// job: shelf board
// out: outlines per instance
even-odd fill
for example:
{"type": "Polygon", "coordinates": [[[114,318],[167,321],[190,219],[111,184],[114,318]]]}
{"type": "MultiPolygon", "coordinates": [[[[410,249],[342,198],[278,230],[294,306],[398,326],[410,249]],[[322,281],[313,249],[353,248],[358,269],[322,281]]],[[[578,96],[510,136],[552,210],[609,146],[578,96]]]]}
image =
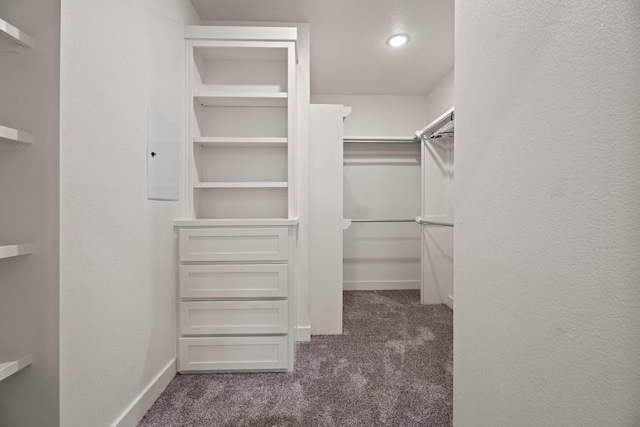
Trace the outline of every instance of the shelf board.
{"type": "Polygon", "coordinates": [[[0,381],[5,379],[28,366],[32,364],[32,354],[28,354],[17,361],[3,362],[5,363],[0,362],[0,381]]]}
{"type": "Polygon", "coordinates": [[[243,188],[288,188],[288,182],[202,182],[200,183],[195,183],[193,188],[208,189],[232,189],[236,188],[240,189],[243,188]]]}
{"type": "Polygon", "coordinates": [[[34,39],[19,29],[4,20],[0,18],[0,37],[7,39],[19,46],[29,48],[33,48],[35,44],[34,39]]]}
{"type": "Polygon", "coordinates": [[[299,221],[298,219],[270,218],[251,218],[245,219],[239,218],[237,219],[232,218],[228,219],[194,219],[174,220],[174,226],[179,227],[198,227],[221,226],[293,226],[298,225],[299,221]]]}
{"type": "Polygon", "coordinates": [[[33,143],[33,136],[29,133],[15,129],[3,126],[0,126],[0,142],[26,143],[30,144],[33,143]]]}
{"type": "Polygon", "coordinates": [[[287,107],[288,92],[232,92],[201,90],[194,91],[194,99],[203,106],[207,106],[254,107],[287,107]]]}
{"type": "Polygon", "coordinates": [[[33,244],[20,244],[18,245],[8,245],[0,246],[0,259],[9,258],[24,255],[31,254],[33,251],[33,244]]]}
{"type": "Polygon", "coordinates": [[[194,143],[202,146],[223,147],[287,147],[288,138],[270,137],[194,137],[194,143]]]}

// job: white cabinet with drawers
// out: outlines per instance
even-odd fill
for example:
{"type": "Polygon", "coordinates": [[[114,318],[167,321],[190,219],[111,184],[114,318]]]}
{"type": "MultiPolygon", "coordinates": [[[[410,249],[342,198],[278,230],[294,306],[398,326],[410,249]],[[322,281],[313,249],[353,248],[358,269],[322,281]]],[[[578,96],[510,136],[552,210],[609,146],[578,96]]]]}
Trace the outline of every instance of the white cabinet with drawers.
{"type": "Polygon", "coordinates": [[[293,369],[295,337],[294,332],[294,258],[296,242],[296,220],[279,221],[283,225],[269,226],[273,221],[265,219],[264,226],[232,227],[181,227],[178,220],[179,262],[179,341],[178,346],[179,372],[250,371],[284,371],[293,369]]]}

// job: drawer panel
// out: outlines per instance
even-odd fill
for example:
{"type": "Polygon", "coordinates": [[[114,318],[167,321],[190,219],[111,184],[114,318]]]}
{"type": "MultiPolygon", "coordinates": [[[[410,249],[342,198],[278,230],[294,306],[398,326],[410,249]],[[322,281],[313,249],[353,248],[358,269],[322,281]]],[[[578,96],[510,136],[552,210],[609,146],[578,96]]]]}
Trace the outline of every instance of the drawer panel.
{"type": "Polygon", "coordinates": [[[288,296],[288,266],[284,264],[267,264],[263,265],[180,265],[180,298],[282,298],[288,296]]]}
{"type": "Polygon", "coordinates": [[[179,338],[179,371],[227,371],[250,370],[285,370],[288,366],[288,336],[272,336],[268,337],[220,337],[198,338],[179,338]]]}
{"type": "Polygon", "coordinates": [[[180,333],[184,335],[219,335],[226,334],[230,335],[251,334],[286,334],[288,330],[288,301],[217,301],[195,302],[181,302],[179,307],[180,315],[180,333]]]}
{"type": "Polygon", "coordinates": [[[181,262],[234,261],[288,261],[288,228],[214,228],[212,229],[180,229],[179,246],[180,258],[181,262]]]}

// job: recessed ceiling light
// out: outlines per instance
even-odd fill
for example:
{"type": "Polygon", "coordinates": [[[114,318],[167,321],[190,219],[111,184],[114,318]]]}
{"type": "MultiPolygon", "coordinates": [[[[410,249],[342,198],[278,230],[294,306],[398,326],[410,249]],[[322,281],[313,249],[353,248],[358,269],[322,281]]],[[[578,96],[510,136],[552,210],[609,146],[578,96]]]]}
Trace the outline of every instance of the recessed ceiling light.
{"type": "Polygon", "coordinates": [[[387,40],[387,44],[392,47],[399,47],[405,45],[409,40],[409,36],[405,34],[397,34],[392,36],[387,40]]]}

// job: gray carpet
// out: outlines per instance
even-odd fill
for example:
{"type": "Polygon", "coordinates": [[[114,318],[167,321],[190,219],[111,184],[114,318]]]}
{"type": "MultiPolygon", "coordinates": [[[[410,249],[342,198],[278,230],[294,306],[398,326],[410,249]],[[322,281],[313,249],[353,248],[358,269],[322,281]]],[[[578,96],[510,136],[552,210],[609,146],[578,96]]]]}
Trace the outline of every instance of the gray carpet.
{"type": "Polygon", "coordinates": [[[300,343],[297,348],[295,371],[288,373],[177,375],[146,415],[139,426],[342,426],[452,426],[452,311],[443,305],[429,306],[419,305],[419,291],[369,291],[365,292],[344,292],[344,335],[314,337],[310,343],[300,343]]]}

